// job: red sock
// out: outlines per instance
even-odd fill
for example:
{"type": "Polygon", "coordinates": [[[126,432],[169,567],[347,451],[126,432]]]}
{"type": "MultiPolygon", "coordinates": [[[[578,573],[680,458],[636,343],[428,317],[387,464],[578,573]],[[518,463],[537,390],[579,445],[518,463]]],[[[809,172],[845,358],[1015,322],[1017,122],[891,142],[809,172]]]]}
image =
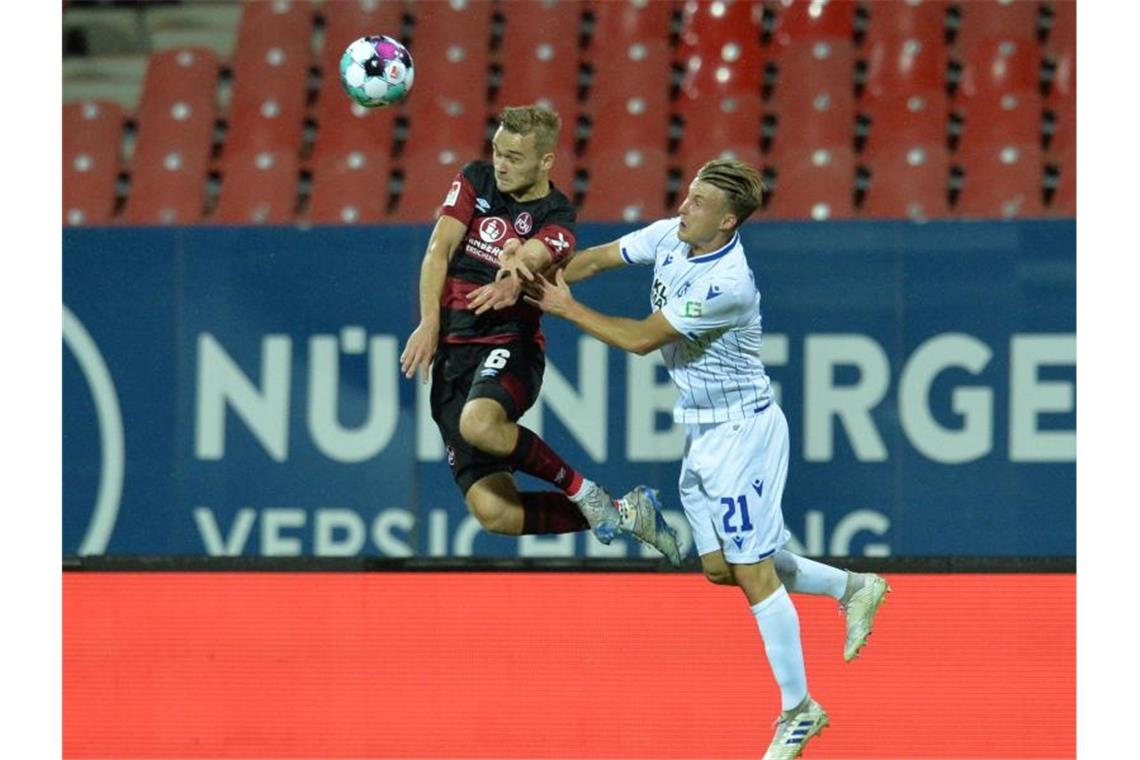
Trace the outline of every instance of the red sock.
{"type": "Polygon", "coordinates": [[[571,494],[576,493],[582,482],[582,476],[572,468],[547,444],[530,430],[520,425],[518,429],[518,437],[514,450],[507,459],[516,469],[544,480],[571,494]]]}
{"type": "Polygon", "coordinates": [[[583,531],[589,528],[588,523],[579,509],[566,495],[555,492],[521,492],[520,496],[524,507],[524,523],[522,533],[530,535],[541,534],[557,534],[583,531]]]}

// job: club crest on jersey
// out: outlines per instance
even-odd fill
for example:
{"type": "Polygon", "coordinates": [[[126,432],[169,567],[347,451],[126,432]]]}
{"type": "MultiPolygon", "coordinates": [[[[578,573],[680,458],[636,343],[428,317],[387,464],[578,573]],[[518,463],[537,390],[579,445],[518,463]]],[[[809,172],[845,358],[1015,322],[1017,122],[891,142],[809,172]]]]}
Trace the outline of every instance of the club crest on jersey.
{"type": "Polygon", "coordinates": [[[493,243],[497,242],[503,238],[507,231],[507,227],[506,222],[497,217],[489,217],[482,220],[479,225],[479,235],[484,242],[493,243]]]}
{"type": "Polygon", "coordinates": [[[563,253],[564,249],[570,247],[570,243],[561,232],[557,232],[557,239],[549,235],[543,238],[544,242],[555,251],[555,255],[559,255],[563,253]]]}
{"type": "Polygon", "coordinates": [[[531,216],[528,212],[522,212],[514,219],[514,230],[520,235],[526,235],[531,231],[533,224],[533,220],[531,216]]]}

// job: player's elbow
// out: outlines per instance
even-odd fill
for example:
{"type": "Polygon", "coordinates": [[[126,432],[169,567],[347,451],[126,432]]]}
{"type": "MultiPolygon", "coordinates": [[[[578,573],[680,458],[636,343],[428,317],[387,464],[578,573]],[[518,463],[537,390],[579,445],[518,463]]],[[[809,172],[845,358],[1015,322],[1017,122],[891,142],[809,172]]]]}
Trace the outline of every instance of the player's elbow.
{"type": "Polygon", "coordinates": [[[641,356],[647,355],[658,349],[662,344],[651,337],[646,335],[637,335],[632,340],[632,344],[628,350],[641,356]]]}
{"type": "Polygon", "coordinates": [[[644,356],[652,350],[647,341],[640,336],[631,336],[623,342],[622,348],[626,351],[640,356],[644,356]]]}

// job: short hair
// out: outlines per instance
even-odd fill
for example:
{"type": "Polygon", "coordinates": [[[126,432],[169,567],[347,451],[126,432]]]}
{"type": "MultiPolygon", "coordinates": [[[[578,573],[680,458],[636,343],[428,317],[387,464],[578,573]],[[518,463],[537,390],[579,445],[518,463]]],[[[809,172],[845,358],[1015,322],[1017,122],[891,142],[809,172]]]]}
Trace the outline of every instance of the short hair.
{"type": "Polygon", "coordinates": [[[726,195],[729,207],[736,216],[738,228],[761,204],[763,193],[766,188],[758,171],[750,165],[735,159],[714,159],[704,164],[698,172],[696,179],[721,189],[726,195]]]}
{"type": "Polygon", "coordinates": [[[520,135],[533,134],[535,138],[535,146],[540,156],[553,151],[558,142],[558,138],[561,126],[561,120],[558,114],[550,108],[539,105],[530,105],[515,107],[506,106],[499,116],[499,124],[506,130],[520,135]]]}

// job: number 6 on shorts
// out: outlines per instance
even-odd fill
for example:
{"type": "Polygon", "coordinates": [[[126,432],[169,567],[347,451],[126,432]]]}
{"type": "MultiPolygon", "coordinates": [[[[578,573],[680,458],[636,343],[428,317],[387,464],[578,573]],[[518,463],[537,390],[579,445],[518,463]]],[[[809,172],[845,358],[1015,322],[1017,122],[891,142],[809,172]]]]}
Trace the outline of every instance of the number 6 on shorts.
{"type": "Polygon", "coordinates": [[[511,352],[507,349],[499,348],[491,351],[484,363],[485,367],[493,369],[501,369],[506,366],[511,352]]]}

